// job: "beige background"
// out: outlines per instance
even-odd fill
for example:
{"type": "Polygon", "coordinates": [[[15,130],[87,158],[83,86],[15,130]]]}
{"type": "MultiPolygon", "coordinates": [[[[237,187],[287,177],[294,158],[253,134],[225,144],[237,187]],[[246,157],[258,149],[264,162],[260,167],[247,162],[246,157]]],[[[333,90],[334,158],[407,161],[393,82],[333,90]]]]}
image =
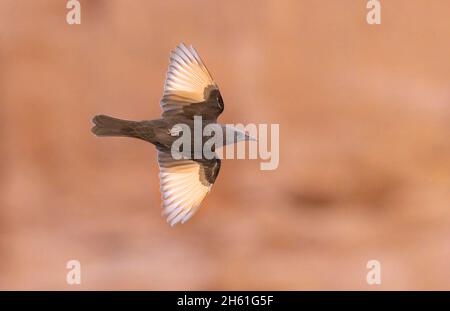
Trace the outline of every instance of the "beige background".
{"type": "Polygon", "coordinates": [[[176,289],[180,290],[221,289],[450,289],[450,1],[400,0],[382,1],[382,26],[367,26],[365,1],[344,0],[322,1],[164,1],[86,0],[82,3],[82,25],[67,26],[65,0],[1,0],[0,13],[0,289],[176,289]],[[161,217],[157,165],[153,146],[131,139],[98,139],[89,132],[91,116],[102,113],[130,119],[149,119],[159,117],[159,103],[170,50],[183,41],[196,47],[220,86],[226,106],[220,121],[231,123],[280,123],[281,136],[280,165],[276,171],[260,171],[258,160],[226,160],[213,190],[196,216],[189,223],[171,229],[161,217]],[[382,265],[382,286],[370,287],[365,283],[367,260],[378,259],[382,265]],[[82,264],[82,285],[66,285],[66,261],[77,258],[82,264]]]}

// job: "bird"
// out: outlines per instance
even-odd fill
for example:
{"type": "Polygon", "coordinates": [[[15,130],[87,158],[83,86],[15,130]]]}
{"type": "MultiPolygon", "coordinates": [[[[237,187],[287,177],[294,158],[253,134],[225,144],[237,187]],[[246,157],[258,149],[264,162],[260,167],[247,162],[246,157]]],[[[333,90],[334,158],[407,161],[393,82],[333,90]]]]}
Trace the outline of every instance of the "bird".
{"type": "Polygon", "coordinates": [[[208,125],[216,125],[228,133],[220,142],[218,147],[242,141],[257,140],[246,132],[230,125],[225,125],[218,123],[217,119],[224,110],[224,102],[217,84],[197,52],[192,45],[188,46],[181,42],[170,54],[169,63],[164,84],[163,96],[160,100],[160,105],[162,112],[159,119],[136,121],[125,120],[105,115],[96,115],[92,120],[94,125],[91,130],[96,136],[127,137],[136,138],[151,143],[156,147],[159,170],[160,188],[163,213],[167,221],[172,226],[178,223],[184,223],[196,213],[215,182],[221,167],[221,159],[217,155],[209,159],[202,154],[198,155],[193,150],[187,154],[183,153],[181,158],[173,156],[171,152],[172,144],[179,138],[180,132],[176,124],[184,124],[193,130],[195,118],[201,117],[202,128],[208,125]]]}

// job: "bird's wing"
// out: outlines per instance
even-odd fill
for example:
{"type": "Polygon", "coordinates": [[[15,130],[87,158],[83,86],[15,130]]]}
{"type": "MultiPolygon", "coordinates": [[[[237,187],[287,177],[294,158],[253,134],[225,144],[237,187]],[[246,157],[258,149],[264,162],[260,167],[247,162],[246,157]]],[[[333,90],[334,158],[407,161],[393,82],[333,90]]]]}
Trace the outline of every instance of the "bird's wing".
{"type": "Polygon", "coordinates": [[[204,160],[200,160],[196,161],[188,159],[174,160],[169,152],[158,151],[158,160],[160,168],[160,178],[163,212],[166,216],[169,223],[173,225],[181,221],[183,223],[192,217],[211,188],[220,170],[220,159],[204,160]]]}
{"type": "Polygon", "coordinates": [[[192,118],[196,115],[201,116],[205,119],[210,120],[216,120],[225,107],[218,87],[197,52],[192,46],[186,47],[182,42],[176,49],[171,52],[170,62],[166,77],[164,88],[164,93],[160,103],[163,111],[162,118],[167,117],[181,115],[188,118],[192,118]]]}

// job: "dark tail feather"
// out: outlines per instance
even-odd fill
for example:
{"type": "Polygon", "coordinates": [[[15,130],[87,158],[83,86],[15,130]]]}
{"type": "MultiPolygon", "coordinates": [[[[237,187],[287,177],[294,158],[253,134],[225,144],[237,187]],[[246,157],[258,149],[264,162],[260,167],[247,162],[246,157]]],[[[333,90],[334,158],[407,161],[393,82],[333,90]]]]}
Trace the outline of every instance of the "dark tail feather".
{"type": "Polygon", "coordinates": [[[91,130],[95,135],[100,136],[117,136],[136,137],[136,132],[135,130],[138,122],[119,119],[104,115],[98,115],[93,118],[93,122],[95,125],[91,130]]]}

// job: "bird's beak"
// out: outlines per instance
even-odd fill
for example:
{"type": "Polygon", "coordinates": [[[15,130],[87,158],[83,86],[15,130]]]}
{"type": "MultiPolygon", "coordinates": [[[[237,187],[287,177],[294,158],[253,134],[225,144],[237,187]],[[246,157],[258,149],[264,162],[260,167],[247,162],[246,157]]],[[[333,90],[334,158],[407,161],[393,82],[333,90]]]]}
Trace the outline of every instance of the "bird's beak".
{"type": "Polygon", "coordinates": [[[248,135],[245,135],[246,140],[251,141],[257,141],[257,139],[252,136],[248,135]]]}

